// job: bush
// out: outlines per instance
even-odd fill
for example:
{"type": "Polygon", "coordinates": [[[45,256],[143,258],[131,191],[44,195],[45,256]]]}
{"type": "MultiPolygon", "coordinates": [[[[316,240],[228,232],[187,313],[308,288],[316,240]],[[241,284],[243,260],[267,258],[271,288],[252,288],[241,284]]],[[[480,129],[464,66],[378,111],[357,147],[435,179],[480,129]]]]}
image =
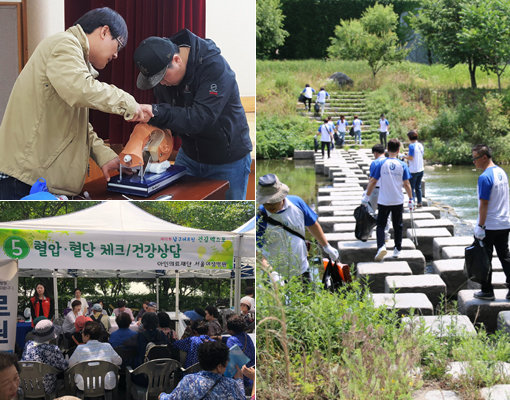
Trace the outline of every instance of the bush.
{"type": "Polygon", "coordinates": [[[303,150],[304,149],[313,149],[313,137],[318,127],[317,125],[301,117],[297,117],[286,118],[274,116],[270,117],[259,116],[257,119],[257,135],[256,158],[269,159],[288,157],[292,157],[295,149],[303,150]]]}

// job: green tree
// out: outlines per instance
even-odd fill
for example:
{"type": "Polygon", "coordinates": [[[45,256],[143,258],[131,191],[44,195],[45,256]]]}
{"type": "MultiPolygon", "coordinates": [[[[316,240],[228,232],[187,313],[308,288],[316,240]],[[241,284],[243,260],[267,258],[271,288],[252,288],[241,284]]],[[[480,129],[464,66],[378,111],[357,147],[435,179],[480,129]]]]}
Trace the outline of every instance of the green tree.
{"type": "Polygon", "coordinates": [[[331,45],[328,49],[328,53],[331,58],[362,60],[366,60],[370,66],[374,79],[379,71],[385,66],[403,60],[408,53],[400,46],[395,31],[398,25],[398,15],[394,13],[392,5],[386,6],[377,4],[367,9],[363,14],[360,20],[341,21],[340,25],[335,27],[335,36],[331,38],[331,45]]]}
{"type": "Polygon", "coordinates": [[[471,28],[468,24],[469,21],[462,18],[462,12],[463,8],[468,2],[465,0],[423,0],[421,8],[411,16],[409,20],[413,28],[421,34],[428,47],[439,61],[451,68],[460,63],[466,63],[469,70],[472,88],[476,88],[476,68],[484,63],[484,57],[480,47],[482,43],[476,44],[467,36],[461,39],[462,33],[471,28]]]}
{"type": "Polygon", "coordinates": [[[501,76],[505,70],[510,60],[510,2],[498,0],[470,0],[472,1],[462,3],[460,13],[462,21],[462,31],[458,32],[459,42],[463,45],[476,50],[481,59],[481,69],[487,72],[490,71],[496,74],[498,79],[498,87],[501,91],[501,76]]]}
{"type": "Polygon", "coordinates": [[[257,22],[256,33],[257,57],[262,59],[271,57],[278,48],[284,44],[285,39],[288,35],[287,31],[283,29],[284,16],[281,10],[280,0],[257,0],[256,5],[257,22]]]}

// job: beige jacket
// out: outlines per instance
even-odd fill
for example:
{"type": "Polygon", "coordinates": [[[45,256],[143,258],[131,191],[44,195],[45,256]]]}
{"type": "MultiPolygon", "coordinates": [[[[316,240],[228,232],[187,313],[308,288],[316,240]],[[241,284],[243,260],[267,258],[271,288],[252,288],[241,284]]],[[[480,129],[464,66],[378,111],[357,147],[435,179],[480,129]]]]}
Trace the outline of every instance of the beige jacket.
{"type": "Polygon", "coordinates": [[[89,47],[88,40],[81,26],[77,25],[43,40],[38,46],[15,82],[0,128],[0,171],[31,185],[40,177],[45,178],[50,192],[56,194],[77,195],[81,190],[85,180],[89,156],[101,166],[116,157],[116,153],[105,145],[102,139],[97,136],[89,122],[89,107],[108,113],[123,115],[126,120],[132,119],[136,110],[137,103],[131,95],[114,86],[95,80],[98,74],[89,62],[89,47]]]}

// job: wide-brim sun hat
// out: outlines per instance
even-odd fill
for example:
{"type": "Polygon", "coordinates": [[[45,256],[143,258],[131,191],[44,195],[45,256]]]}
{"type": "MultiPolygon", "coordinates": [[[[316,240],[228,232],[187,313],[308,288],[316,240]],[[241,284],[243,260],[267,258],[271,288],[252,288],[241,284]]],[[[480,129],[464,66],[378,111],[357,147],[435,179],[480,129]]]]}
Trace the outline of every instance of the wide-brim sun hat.
{"type": "Polygon", "coordinates": [[[250,310],[253,308],[253,301],[254,299],[249,296],[244,296],[244,297],[240,299],[240,304],[244,304],[248,306],[250,310]]]}
{"type": "Polygon", "coordinates": [[[278,203],[285,199],[289,192],[288,186],[281,182],[276,175],[272,174],[268,174],[259,178],[257,190],[257,194],[256,194],[258,203],[263,204],[271,204],[278,203]]]}
{"type": "Polygon", "coordinates": [[[43,343],[51,340],[57,337],[54,326],[51,320],[46,319],[38,322],[33,331],[34,342],[35,341],[39,343],[43,343]]]}

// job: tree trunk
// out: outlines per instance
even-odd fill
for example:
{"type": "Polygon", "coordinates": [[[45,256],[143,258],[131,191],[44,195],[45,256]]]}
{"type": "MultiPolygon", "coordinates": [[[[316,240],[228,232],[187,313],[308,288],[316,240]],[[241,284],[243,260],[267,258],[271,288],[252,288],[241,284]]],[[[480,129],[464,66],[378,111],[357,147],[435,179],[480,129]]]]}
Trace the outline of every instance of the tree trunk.
{"type": "Polygon", "coordinates": [[[476,78],[475,72],[476,74],[476,64],[472,61],[470,59],[468,64],[471,81],[471,88],[473,89],[477,89],[476,78]]]}

